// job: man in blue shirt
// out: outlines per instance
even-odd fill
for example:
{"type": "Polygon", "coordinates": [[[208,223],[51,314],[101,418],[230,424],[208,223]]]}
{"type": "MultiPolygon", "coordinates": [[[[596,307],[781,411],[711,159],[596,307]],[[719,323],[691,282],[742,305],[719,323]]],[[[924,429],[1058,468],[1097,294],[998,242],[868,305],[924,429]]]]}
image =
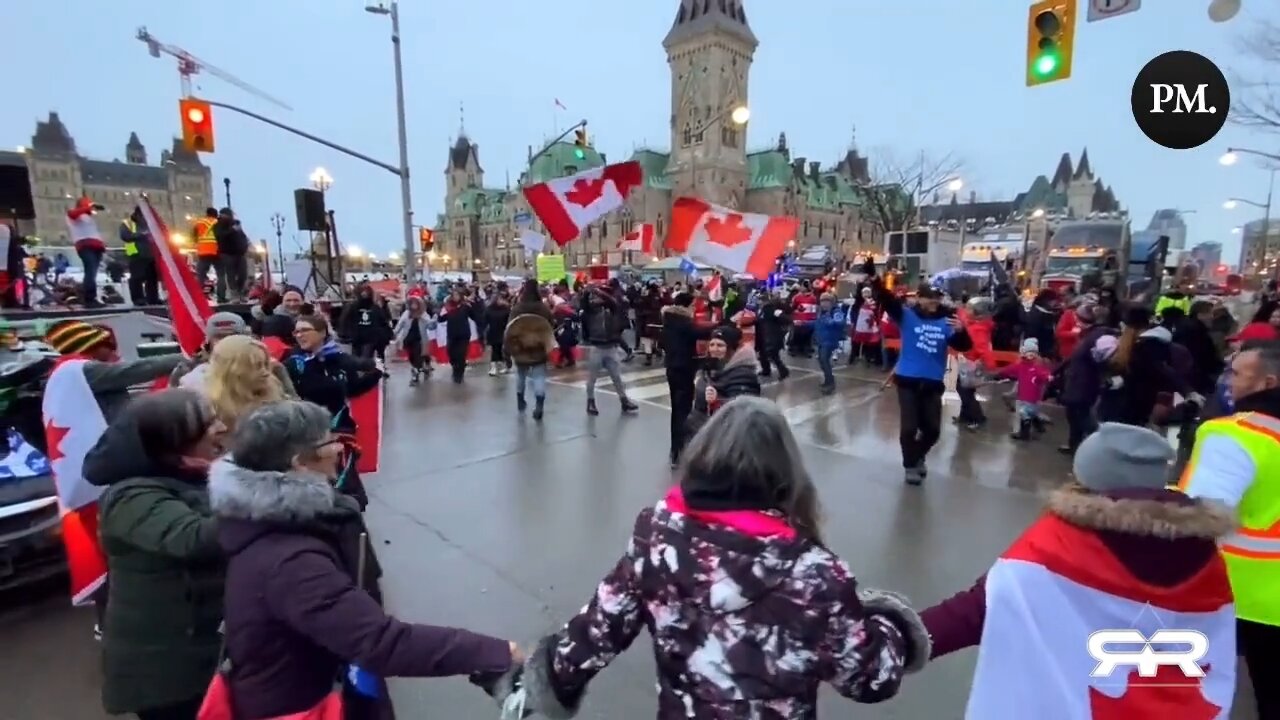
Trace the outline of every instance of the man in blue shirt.
{"type": "MultiPolygon", "coordinates": [[[[961,352],[971,350],[972,342],[964,327],[952,310],[941,305],[941,293],[936,289],[922,285],[913,304],[904,303],[877,278],[872,278],[872,285],[878,304],[901,329],[901,349],[898,362],[894,372],[900,410],[900,439],[905,483],[919,486],[928,473],[924,458],[940,437],[942,400],[949,348],[961,352]]],[[[873,266],[865,270],[869,276],[875,275],[873,266]]]]}

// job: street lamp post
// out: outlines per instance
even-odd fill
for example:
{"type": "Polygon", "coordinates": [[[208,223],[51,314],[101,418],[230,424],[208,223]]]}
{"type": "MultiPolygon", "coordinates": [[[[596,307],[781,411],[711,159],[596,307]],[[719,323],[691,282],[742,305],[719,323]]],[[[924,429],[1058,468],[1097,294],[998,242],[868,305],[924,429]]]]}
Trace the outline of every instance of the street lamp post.
{"type": "Polygon", "coordinates": [[[391,0],[388,6],[381,3],[366,6],[366,10],[374,14],[389,15],[392,23],[392,36],[396,93],[397,125],[399,152],[399,172],[401,191],[403,240],[404,246],[406,283],[418,280],[417,259],[413,238],[413,214],[407,142],[407,131],[398,4],[397,0],[391,0]]]}
{"type": "MultiPolygon", "coordinates": [[[[750,110],[746,105],[738,104],[724,110],[698,127],[692,134],[691,140],[693,140],[695,145],[701,145],[703,133],[728,117],[735,126],[744,127],[750,118],[750,110]]],[[[697,169],[696,165],[697,159],[697,146],[690,150],[690,172],[694,195],[698,195],[697,169]]]]}
{"type": "Polygon", "coordinates": [[[282,213],[276,212],[271,216],[271,222],[276,234],[277,242],[277,252],[276,254],[282,285],[285,281],[285,277],[284,256],[282,246],[282,233],[286,220],[282,213]]]}
{"type": "MultiPolygon", "coordinates": [[[[1261,203],[1240,198],[1229,198],[1223,205],[1228,209],[1234,209],[1240,202],[1263,210],[1264,214],[1261,230],[1261,254],[1258,261],[1261,273],[1265,273],[1267,266],[1266,262],[1269,248],[1269,223],[1272,204],[1275,178],[1278,168],[1273,165],[1269,170],[1268,188],[1265,202],[1261,203]]],[[[1240,154],[1247,154],[1262,158],[1273,163],[1280,162],[1280,155],[1244,148],[1229,148],[1220,158],[1220,163],[1227,166],[1235,165],[1240,154]]],[[[1242,252],[1241,268],[1243,271],[1244,261],[1242,252]]],[[[1274,275],[1280,275],[1279,269],[1274,275]]]]}

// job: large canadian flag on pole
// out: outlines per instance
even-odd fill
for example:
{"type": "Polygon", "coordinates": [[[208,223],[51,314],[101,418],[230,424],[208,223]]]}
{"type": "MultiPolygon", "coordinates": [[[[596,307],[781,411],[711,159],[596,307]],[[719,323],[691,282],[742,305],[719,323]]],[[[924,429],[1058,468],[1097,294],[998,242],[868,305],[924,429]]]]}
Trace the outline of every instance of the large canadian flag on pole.
{"type": "Polygon", "coordinates": [[[561,246],[578,237],[586,226],[622,206],[631,191],[643,182],[643,170],[638,162],[632,161],[595,168],[573,175],[522,188],[531,209],[541,221],[554,241],[561,246]]]}
{"type": "Polygon", "coordinates": [[[667,236],[666,247],[676,253],[680,253],[705,263],[726,268],[736,273],[747,273],[759,279],[765,279],[773,269],[777,259],[796,232],[797,222],[795,218],[739,212],[711,204],[696,198],[682,197],[676,200],[673,206],[670,229],[667,236]]]}
{"type": "Polygon", "coordinates": [[[212,314],[212,310],[203,292],[203,288],[183,256],[174,247],[167,227],[146,198],[142,197],[137,206],[149,231],[156,263],[167,297],[168,307],[175,334],[182,349],[188,355],[196,354],[206,341],[205,323],[212,314]]]}
{"type": "Polygon", "coordinates": [[[645,254],[652,254],[655,235],[655,228],[653,224],[642,223],[637,225],[618,242],[617,249],[623,251],[630,251],[641,252],[645,254]]]}

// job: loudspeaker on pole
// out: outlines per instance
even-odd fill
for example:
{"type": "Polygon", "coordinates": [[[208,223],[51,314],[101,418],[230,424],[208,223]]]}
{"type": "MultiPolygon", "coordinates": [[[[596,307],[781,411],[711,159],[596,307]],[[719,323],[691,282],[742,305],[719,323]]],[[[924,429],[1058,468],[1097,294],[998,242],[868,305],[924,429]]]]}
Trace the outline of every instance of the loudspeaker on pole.
{"type": "Polygon", "coordinates": [[[295,191],[295,207],[298,230],[321,232],[325,231],[327,227],[327,220],[324,196],[322,192],[312,189],[300,188],[295,191]]]}

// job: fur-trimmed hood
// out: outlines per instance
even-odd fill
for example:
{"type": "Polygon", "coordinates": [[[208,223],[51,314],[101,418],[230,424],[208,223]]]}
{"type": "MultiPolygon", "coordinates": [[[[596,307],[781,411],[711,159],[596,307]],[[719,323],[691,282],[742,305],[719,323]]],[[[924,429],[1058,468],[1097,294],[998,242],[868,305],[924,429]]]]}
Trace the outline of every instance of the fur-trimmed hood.
{"type": "Polygon", "coordinates": [[[1134,491],[1123,494],[1097,494],[1074,488],[1060,488],[1048,496],[1047,511],[1075,525],[1092,530],[1168,540],[1194,539],[1216,540],[1233,532],[1236,527],[1235,515],[1224,505],[1206,500],[1195,500],[1174,491],[1134,491]]]}
{"type": "Polygon", "coordinates": [[[329,521],[351,513],[358,515],[358,508],[353,508],[332,487],[325,475],[303,471],[252,471],[239,466],[227,457],[214,462],[210,470],[208,483],[211,509],[219,519],[219,541],[228,555],[234,555],[262,536],[280,530],[323,527],[329,521]]]}
{"type": "Polygon", "coordinates": [[[660,314],[665,315],[669,314],[676,315],[681,315],[692,320],[693,313],[691,307],[687,307],[671,304],[662,307],[660,314]]]}

